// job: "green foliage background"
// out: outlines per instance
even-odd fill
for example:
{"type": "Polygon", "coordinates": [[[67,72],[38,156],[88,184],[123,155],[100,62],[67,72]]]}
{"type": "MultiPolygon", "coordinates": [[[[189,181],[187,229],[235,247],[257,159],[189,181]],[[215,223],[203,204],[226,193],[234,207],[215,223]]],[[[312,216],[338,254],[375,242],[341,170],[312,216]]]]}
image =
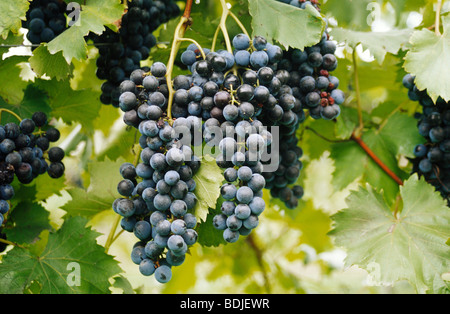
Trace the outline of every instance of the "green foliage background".
{"type": "MultiPolygon", "coordinates": [[[[101,82],[95,75],[98,50],[83,38],[90,32],[101,33],[105,27],[115,28],[114,24],[125,11],[119,0],[85,0],[80,25],[71,28],[51,42],[36,49],[0,47],[0,107],[10,109],[24,118],[38,110],[48,113],[62,133],[61,140],[56,144],[66,150],[66,172],[63,178],[54,181],[45,176],[26,186],[15,183],[16,195],[6,231],[9,240],[20,245],[0,255],[0,293],[371,293],[446,293],[450,291],[449,210],[442,198],[425,182],[410,174],[411,166],[407,158],[412,156],[414,146],[425,141],[418,133],[414,113],[420,108],[409,100],[401,81],[406,72],[416,75],[418,87],[428,89],[433,99],[439,96],[450,101],[448,64],[450,57],[450,2],[445,0],[440,13],[441,28],[439,34],[429,29],[435,22],[437,1],[427,0],[326,0],[322,5],[322,14],[328,18],[331,37],[338,42],[339,67],[334,73],[340,80],[347,99],[336,122],[308,119],[300,128],[297,135],[304,151],[304,166],[299,182],[305,188],[305,196],[296,210],[287,210],[267,192],[263,195],[268,204],[253,235],[234,244],[226,244],[210,225],[219,197],[218,191],[220,172],[213,164],[205,164],[197,178],[205,188],[196,191],[202,201],[195,215],[201,219],[199,243],[192,247],[184,265],[173,268],[173,279],[166,285],[159,284],[151,277],[144,277],[130,260],[131,249],[137,238],[123,231],[110,246],[106,244],[117,218],[110,205],[117,196],[116,185],[120,178],[118,170],[122,162],[135,160],[137,134],[123,123],[120,110],[100,104],[101,82]],[[380,169],[350,136],[359,125],[358,102],[362,111],[362,140],[406,183],[401,187],[380,169]],[[82,286],[70,287],[62,280],[68,275],[67,261],[79,262],[83,267],[82,286]]],[[[286,47],[304,48],[318,42],[325,25],[312,9],[300,10],[272,0],[229,0],[232,9],[250,33],[261,35],[286,47]]],[[[1,0],[0,5],[0,45],[22,45],[24,36],[21,24],[29,4],[27,0],[1,0]]],[[[193,24],[186,37],[195,38],[202,46],[210,47],[221,13],[219,1],[201,0],[192,7],[193,24]]],[[[168,62],[174,29],[179,20],[174,19],[156,31],[158,44],[143,65],[157,61],[168,62]]],[[[230,19],[227,25],[231,37],[241,31],[230,19]]],[[[5,123],[15,118],[3,113],[0,122],[5,123]]],[[[186,73],[177,62],[173,74],[186,73]]]]}

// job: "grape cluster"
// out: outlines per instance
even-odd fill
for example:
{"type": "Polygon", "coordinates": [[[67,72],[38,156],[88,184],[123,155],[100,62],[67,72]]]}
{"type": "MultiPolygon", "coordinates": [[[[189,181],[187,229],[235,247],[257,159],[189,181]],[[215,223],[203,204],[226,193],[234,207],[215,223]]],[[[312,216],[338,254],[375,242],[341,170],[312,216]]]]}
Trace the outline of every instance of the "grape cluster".
{"type": "Polygon", "coordinates": [[[101,101],[105,104],[111,104],[118,108],[120,92],[118,88],[119,84],[123,81],[130,78],[131,73],[135,70],[141,68],[141,61],[147,59],[151,48],[157,44],[156,39],[152,32],[156,30],[161,24],[165,23],[170,19],[179,15],[180,10],[176,3],[172,0],[159,0],[155,1],[147,0],[135,0],[131,1],[127,1],[128,8],[126,13],[121,17],[119,33],[107,28],[101,35],[91,34],[89,35],[98,49],[100,55],[97,60],[97,70],[96,74],[99,79],[107,81],[102,84],[102,90],[101,101]]]}
{"type": "MultiPolygon", "coordinates": [[[[209,131],[210,127],[220,127],[226,140],[226,130],[235,135],[243,138],[242,144],[250,134],[256,143],[260,140],[254,133],[260,133],[264,140],[258,151],[248,152],[237,152],[255,156],[254,160],[240,165],[236,158],[228,159],[228,163],[223,161],[223,156],[219,155],[218,164],[227,171],[232,172],[228,168],[233,167],[237,170],[242,166],[249,166],[253,169],[255,176],[260,175],[265,179],[264,187],[276,191],[296,181],[300,175],[301,163],[299,159],[302,155],[300,149],[296,147],[295,131],[300,123],[306,118],[302,105],[292,94],[292,89],[287,85],[289,78],[289,72],[285,70],[278,70],[279,63],[283,61],[284,54],[279,46],[268,43],[264,37],[257,36],[251,40],[246,34],[238,34],[232,39],[233,53],[223,50],[213,52],[208,49],[202,49],[206,58],[203,58],[200,47],[191,44],[181,55],[181,59],[191,72],[192,87],[187,86],[181,89],[180,94],[193,95],[184,102],[180,102],[180,109],[187,106],[188,114],[202,117],[205,121],[205,141],[211,140],[213,132],[209,131]],[[257,160],[265,149],[271,152],[271,134],[266,128],[274,126],[280,127],[280,143],[284,143],[284,137],[294,144],[291,151],[296,151],[296,157],[284,150],[277,171],[264,172],[264,165],[273,160],[257,160]],[[275,174],[279,177],[274,185],[275,174]],[[287,159],[288,154],[295,159],[287,159]],[[285,168],[290,168],[287,173],[285,168]]],[[[285,194],[283,200],[289,208],[296,208],[301,193],[292,194],[285,194]]],[[[235,145],[231,138],[228,142],[235,145]]],[[[296,187],[296,192],[303,189],[296,187]]],[[[278,150],[272,153],[279,154],[278,150]]],[[[238,180],[238,184],[244,184],[238,180]]]]}
{"type": "MultiPolygon", "coordinates": [[[[220,191],[224,200],[221,205],[221,213],[213,217],[213,224],[216,229],[223,231],[223,237],[228,243],[236,242],[240,235],[247,235],[259,225],[259,215],[265,210],[265,202],[262,198],[262,191],[265,186],[265,179],[263,175],[262,153],[270,146],[272,138],[270,133],[258,119],[263,110],[263,103],[269,102],[270,90],[261,83],[267,74],[273,75],[273,71],[267,66],[276,62],[283,54],[278,46],[271,46],[269,53],[265,50],[268,44],[263,37],[258,36],[252,41],[257,48],[250,49],[251,40],[245,35],[240,33],[233,40],[235,54],[222,50],[215,52],[191,45],[181,54],[181,61],[191,70],[190,85],[186,84],[176,91],[175,102],[179,108],[187,108],[188,114],[201,117],[204,121],[203,136],[205,144],[219,148],[216,158],[217,165],[223,169],[224,181],[220,191]],[[245,73],[226,73],[237,66],[246,68],[245,73]],[[256,87],[260,79],[261,85],[256,87]],[[201,50],[205,56],[203,59],[201,50]]],[[[185,81],[190,81],[186,75],[185,81]]]]}
{"type": "MultiPolygon", "coordinates": [[[[136,264],[142,265],[143,275],[155,273],[161,265],[167,266],[163,272],[168,278],[170,266],[180,265],[190,243],[170,227],[178,220],[184,220],[193,235],[197,236],[193,222],[190,229],[185,217],[193,218],[185,211],[193,208],[183,196],[187,193],[195,201],[195,180],[179,171],[190,167],[193,174],[200,166],[200,161],[193,156],[189,159],[180,159],[180,164],[172,165],[171,156],[192,151],[192,146],[201,146],[204,154],[207,147],[224,174],[220,190],[221,198],[221,210],[213,219],[213,226],[223,232],[224,240],[231,243],[252,232],[259,224],[259,217],[266,207],[262,189],[270,189],[272,196],[281,199],[290,209],[297,208],[299,199],[303,196],[303,187],[296,185],[302,166],[300,159],[303,154],[296,135],[299,125],[305,121],[308,111],[313,118],[335,119],[340,113],[339,104],[344,100],[334,101],[332,93],[337,91],[338,81],[328,74],[337,66],[336,58],[331,64],[329,55],[335,53],[326,35],[318,45],[305,52],[307,60],[297,60],[298,50],[283,51],[278,45],[269,43],[263,36],[257,36],[251,39],[246,34],[237,34],[233,39],[231,49],[214,51],[191,44],[181,54],[181,61],[191,73],[177,76],[171,82],[174,94],[170,94],[166,74],[167,69],[163,63],[157,61],[148,69],[136,69],[119,86],[120,97],[117,105],[124,113],[124,123],[138,129],[141,134],[139,142],[143,150],[140,157],[142,161],[135,168],[130,164],[132,175],[119,183],[118,190],[123,197],[116,200],[114,210],[123,216],[123,227],[136,233],[136,223],[144,224],[148,237],[136,243],[132,256],[136,264]],[[172,195],[174,184],[182,184],[184,193],[172,195]],[[178,127],[183,127],[193,134],[179,136],[178,127]],[[320,64],[314,58],[319,48],[323,60],[320,64]],[[179,252],[169,238],[177,235],[179,252]],[[146,205],[143,212],[137,210],[136,202],[146,205]],[[311,99],[318,95],[320,103],[314,106],[311,99]],[[298,71],[308,66],[312,68],[312,73],[298,71]],[[180,256],[180,263],[173,262],[173,255],[180,256]],[[170,100],[172,120],[167,116],[170,100]],[[202,136],[194,136],[198,131],[202,136]],[[322,77],[327,80],[327,87],[322,77]]],[[[158,273],[156,280],[163,281],[158,273]]]]}
{"type": "Polygon", "coordinates": [[[32,44],[39,44],[43,42],[49,42],[64,31],[66,30],[66,16],[65,14],[67,5],[64,1],[54,0],[35,0],[30,3],[30,7],[26,14],[26,21],[23,22],[23,27],[28,29],[27,38],[32,44]]]}
{"type": "Polygon", "coordinates": [[[419,102],[422,108],[422,112],[417,114],[418,122],[418,131],[426,140],[426,144],[419,144],[414,147],[413,173],[417,173],[433,185],[450,204],[450,103],[445,101],[440,97],[435,104],[425,90],[420,91],[414,83],[415,77],[410,74],[406,74],[403,79],[403,84],[408,90],[408,95],[411,100],[419,102]]]}
{"type": "Polygon", "coordinates": [[[338,89],[339,85],[339,79],[330,73],[337,68],[338,62],[335,56],[336,44],[330,40],[328,34],[325,32],[320,42],[312,47],[308,47],[303,51],[296,49],[291,49],[286,52],[280,68],[288,71],[290,75],[290,79],[288,84],[293,90],[293,95],[300,100],[313,119],[319,119],[332,120],[336,118],[340,115],[340,105],[345,101],[345,96],[342,90],[338,89]]]}
{"type": "Polygon", "coordinates": [[[0,227],[4,222],[4,215],[8,213],[10,209],[10,205],[9,201],[14,197],[15,193],[12,184],[15,178],[22,184],[30,184],[37,176],[47,173],[52,178],[59,178],[64,174],[65,168],[62,162],[65,155],[64,150],[56,146],[50,148],[50,144],[59,140],[60,136],[60,132],[55,128],[48,125],[47,116],[44,112],[37,112],[33,114],[31,119],[27,118],[22,120],[19,124],[12,122],[0,126],[0,227]]]}
{"type": "Polygon", "coordinates": [[[155,62],[147,73],[140,69],[133,71],[130,80],[123,81],[120,85],[121,94],[119,105],[124,114],[125,123],[138,129],[141,135],[139,141],[141,149],[139,161],[136,166],[130,163],[124,163],[119,170],[124,180],[119,182],[117,189],[121,197],[116,200],[113,205],[115,212],[122,216],[121,225],[124,230],[134,233],[138,240],[132,249],[131,260],[138,265],[141,273],[146,276],[154,275],[158,282],[167,283],[172,276],[171,267],[180,265],[184,262],[188,247],[196,243],[198,235],[196,231],[197,219],[192,213],[198,199],[194,193],[196,183],[193,177],[200,167],[200,159],[195,156],[191,148],[192,142],[189,138],[194,129],[201,128],[201,118],[192,117],[179,117],[170,126],[166,116],[168,92],[165,78],[166,68],[163,63],[155,62]]]}
{"type": "MultiPolygon", "coordinates": [[[[340,109],[339,105],[345,101],[345,95],[342,90],[338,89],[339,85],[339,79],[331,73],[337,68],[338,62],[335,55],[336,49],[336,43],[331,40],[327,30],[326,29],[320,42],[312,47],[306,47],[304,51],[297,49],[290,49],[286,51],[283,60],[279,65],[279,69],[284,69],[290,72],[290,80],[288,85],[292,87],[294,96],[299,99],[309,112],[310,116],[314,119],[319,119],[332,120],[336,118],[340,115],[340,109]]],[[[304,9],[308,3],[314,7],[320,12],[319,1],[291,0],[293,1],[280,0],[279,1],[304,9]]]]}

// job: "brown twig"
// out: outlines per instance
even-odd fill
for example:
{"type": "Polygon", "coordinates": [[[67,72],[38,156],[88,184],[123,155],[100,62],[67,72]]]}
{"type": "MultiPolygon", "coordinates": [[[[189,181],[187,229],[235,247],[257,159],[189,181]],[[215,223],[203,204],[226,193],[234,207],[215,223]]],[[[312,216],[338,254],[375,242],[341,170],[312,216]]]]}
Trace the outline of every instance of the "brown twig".
{"type": "Polygon", "coordinates": [[[185,10],[183,16],[184,17],[187,19],[190,19],[191,18],[191,14],[193,2],[193,0],[187,0],[186,3],[185,10]]]}
{"type": "Polygon", "coordinates": [[[351,139],[357,143],[372,159],[383,171],[397,183],[401,186],[403,185],[403,181],[385,164],[381,161],[378,157],[367,145],[362,139],[354,134],[352,134],[351,139]]]}

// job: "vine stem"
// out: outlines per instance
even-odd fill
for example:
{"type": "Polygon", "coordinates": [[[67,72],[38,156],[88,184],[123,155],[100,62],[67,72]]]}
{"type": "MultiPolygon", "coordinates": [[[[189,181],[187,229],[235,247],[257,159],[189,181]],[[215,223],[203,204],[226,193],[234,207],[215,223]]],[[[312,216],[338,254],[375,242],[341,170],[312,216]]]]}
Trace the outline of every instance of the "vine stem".
{"type": "Polygon", "coordinates": [[[229,14],[235,21],[240,28],[244,34],[250,38],[250,36],[246,29],[242,23],[234,13],[229,10],[228,9],[229,14]]]}
{"type": "Polygon", "coordinates": [[[105,247],[105,253],[108,253],[109,249],[114,241],[117,237],[114,237],[115,233],[116,230],[120,222],[121,218],[120,214],[119,216],[118,214],[115,220],[111,229],[104,247],[105,247]]]}
{"type": "Polygon", "coordinates": [[[437,36],[441,36],[440,29],[440,15],[441,9],[443,5],[444,0],[437,0],[437,5],[435,19],[435,33],[437,36]]]}
{"type": "Polygon", "coordinates": [[[21,248],[26,248],[16,243],[3,239],[0,238],[0,243],[4,243],[6,244],[15,246],[21,248]]]}
{"type": "Polygon", "coordinates": [[[4,108],[0,108],[0,120],[1,118],[1,114],[2,112],[6,112],[12,115],[20,122],[22,121],[21,117],[12,111],[8,109],[4,108]]]}
{"type": "Polygon", "coordinates": [[[193,0],[187,0],[184,13],[179,22],[175,30],[169,60],[167,66],[167,70],[166,77],[168,88],[169,93],[168,102],[167,115],[170,123],[172,124],[172,107],[174,95],[175,92],[173,87],[172,78],[172,74],[176,56],[177,56],[181,43],[181,42],[186,40],[184,36],[187,29],[192,23],[191,16],[190,18],[193,2],[193,0]]]}
{"type": "Polygon", "coordinates": [[[195,44],[198,48],[203,59],[206,59],[206,55],[203,49],[199,43],[193,39],[189,38],[181,38],[178,40],[183,41],[187,41],[195,44]]]}
{"type": "MultiPolygon", "coordinates": [[[[215,51],[215,48],[220,31],[222,31],[224,38],[226,46],[228,52],[233,53],[233,49],[232,46],[227,29],[226,24],[227,17],[230,16],[236,23],[241,30],[246,35],[250,38],[249,34],[243,24],[239,19],[234,13],[230,11],[226,4],[225,0],[220,0],[222,8],[222,13],[221,18],[219,23],[214,34],[212,44],[211,51],[215,51]]],[[[232,66],[234,67],[230,70],[237,76],[237,66],[232,66]]]]}
{"type": "Polygon", "coordinates": [[[362,110],[362,103],[360,90],[359,73],[357,58],[356,46],[355,46],[352,53],[352,57],[354,69],[354,80],[356,96],[357,108],[359,124],[357,128],[354,131],[351,137],[351,140],[355,141],[367,154],[382,170],[398,184],[401,186],[403,185],[403,181],[385,164],[381,160],[367,145],[361,138],[362,132],[364,128],[364,124],[362,110]]]}
{"type": "Polygon", "coordinates": [[[398,184],[401,186],[403,185],[403,181],[385,164],[381,161],[379,157],[373,152],[361,138],[362,137],[356,136],[354,132],[351,137],[351,139],[357,143],[372,159],[382,170],[398,184]]]}
{"type": "Polygon", "coordinates": [[[356,131],[352,134],[349,140],[333,140],[329,139],[322,135],[318,132],[310,127],[306,126],[304,130],[309,130],[324,140],[331,143],[342,143],[350,141],[356,142],[365,152],[382,170],[398,184],[402,186],[403,185],[403,181],[374,153],[362,139],[360,136],[356,135],[356,131]]]}
{"type": "MultiPolygon", "coordinates": [[[[229,15],[233,16],[229,9],[228,8],[226,3],[225,0],[220,0],[220,1],[222,8],[222,13],[219,25],[219,27],[223,34],[227,51],[232,54],[233,54],[233,50],[226,25],[226,21],[228,16],[229,15]]],[[[233,74],[237,76],[237,69],[235,65],[234,65],[232,69],[233,74]]],[[[240,24],[242,25],[239,21],[238,25],[240,24]]],[[[237,17],[236,18],[238,21],[237,17]]]]}
{"type": "Polygon", "coordinates": [[[227,28],[226,27],[226,20],[230,12],[226,4],[225,0],[220,0],[220,1],[222,8],[222,12],[221,19],[219,25],[222,32],[224,36],[226,47],[228,52],[233,53],[233,51],[232,47],[227,28]]]}
{"type": "Polygon", "coordinates": [[[220,23],[217,27],[215,32],[213,38],[211,49],[211,51],[215,51],[215,48],[218,37],[218,35],[221,29],[220,25],[220,23]]]}

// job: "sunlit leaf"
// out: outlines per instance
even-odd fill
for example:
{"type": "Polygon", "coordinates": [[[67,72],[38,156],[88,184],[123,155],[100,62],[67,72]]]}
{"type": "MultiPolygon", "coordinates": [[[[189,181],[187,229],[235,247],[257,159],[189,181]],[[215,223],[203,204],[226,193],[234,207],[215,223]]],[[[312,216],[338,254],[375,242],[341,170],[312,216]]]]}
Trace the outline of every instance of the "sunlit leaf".
{"type": "Polygon", "coordinates": [[[403,209],[398,202],[392,210],[386,203],[381,194],[369,186],[365,189],[361,188],[350,195],[347,200],[348,207],[332,217],[335,223],[334,229],[330,234],[335,238],[337,245],[345,247],[347,251],[346,264],[351,266],[355,264],[370,271],[374,279],[379,282],[390,283],[401,280],[408,280],[416,289],[420,293],[426,292],[437,293],[449,292],[450,284],[442,279],[442,274],[449,271],[450,251],[446,243],[450,235],[450,211],[438,193],[434,192],[434,188],[415,175],[406,181],[400,192],[403,203],[403,209]]]}

